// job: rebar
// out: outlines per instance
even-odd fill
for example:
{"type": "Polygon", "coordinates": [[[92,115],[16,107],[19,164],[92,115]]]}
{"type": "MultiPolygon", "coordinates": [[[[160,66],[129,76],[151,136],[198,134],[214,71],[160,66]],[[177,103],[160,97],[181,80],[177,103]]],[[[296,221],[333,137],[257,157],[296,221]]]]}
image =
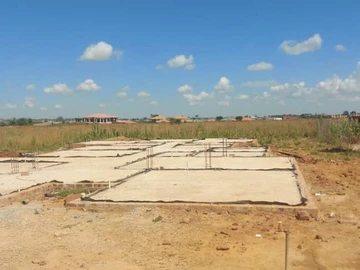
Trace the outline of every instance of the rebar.
{"type": "Polygon", "coordinates": [[[211,162],[211,145],[209,142],[209,168],[211,168],[212,167],[211,162]]]}
{"type": "Polygon", "coordinates": [[[289,233],[290,233],[287,229],[285,230],[284,231],[286,236],[285,239],[285,270],[288,270],[288,257],[289,241],[289,233]]]}
{"type": "Polygon", "coordinates": [[[209,167],[208,166],[207,161],[207,154],[206,145],[204,145],[204,150],[205,164],[205,168],[209,167]]]}

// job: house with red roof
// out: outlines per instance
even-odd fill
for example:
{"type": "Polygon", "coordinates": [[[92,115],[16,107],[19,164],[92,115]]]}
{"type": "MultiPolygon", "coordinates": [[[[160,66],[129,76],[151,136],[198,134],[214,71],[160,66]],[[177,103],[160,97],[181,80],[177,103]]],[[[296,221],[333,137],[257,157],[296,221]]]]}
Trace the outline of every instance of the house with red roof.
{"type": "Polygon", "coordinates": [[[80,122],[91,123],[99,123],[110,124],[116,122],[118,118],[117,116],[110,115],[103,113],[94,113],[96,114],[91,114],[79,119],[76,120],[80,122]]]}

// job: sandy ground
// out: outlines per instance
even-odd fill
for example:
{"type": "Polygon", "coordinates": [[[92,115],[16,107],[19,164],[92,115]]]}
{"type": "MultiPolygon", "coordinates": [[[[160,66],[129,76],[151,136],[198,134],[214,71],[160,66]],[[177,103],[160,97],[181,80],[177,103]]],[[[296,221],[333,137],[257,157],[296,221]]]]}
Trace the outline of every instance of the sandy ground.
{"type": "Polygon", "coordinates": [[[0,269],[258,269],[284,269],[284,233],[276,233],[277,223],[282,220],[284,228],[290,229],[290,242],[289,269],[360,269],[360,223],[352,224],[360,221],[360,176],[359,161],[319,161],[312,159],[298,160],[312,193],[321,193],[326,195],[315,198],[320,211],[320,218],[307,221],[297,221],[293,215],[258,213],[235,214],[231,213],[213,213],[193,212],[191,208],[175,211],[158,209],[153,211],[143,206],[127,212],[118,212],[98,213],[64,208],[61,200],[53,198],[38,202],[31,202],[27,205],[15,205],[0,209],[0,269]],[[329,217],[330,212],[335,213],[333,218],[329,217]],[[262,238],[254,237],[261,233],[262,238]]]}

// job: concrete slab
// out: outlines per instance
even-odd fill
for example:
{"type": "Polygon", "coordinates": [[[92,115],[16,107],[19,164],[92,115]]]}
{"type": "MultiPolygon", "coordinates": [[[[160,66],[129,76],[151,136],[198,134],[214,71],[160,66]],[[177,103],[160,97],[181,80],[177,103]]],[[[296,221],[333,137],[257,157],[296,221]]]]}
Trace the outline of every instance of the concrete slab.
{"type": "MultiPolygon", "coordinates": [[[[240,148],[227,148],[227,152],[229,153],[236,152],[266,152],[266,148],[264,147],[244,147],[240,148]]],[[[219,148],[214,148],[213,151],[216,152],[222,152],[223,150],[223,148],[221,147],[219,148]]]]}
{"type": "Polygon", "coordinates": [[[211,203],[233,203],[246,202],[279,203],[291,205],[297,205],[301,204],[301,198],[294,173],[289,171],[266,172],[260,171],[199,171],[153,171],[139,175],[130,179],[124,183],[115,187],[99,193],[91,197],[92,200],[109,200],[119,202],[195,202],[202,203],[206,202],[211,203]]]}
{"type": "Polygon", "coordinates": [[[109,180],[112,182],[118,181],[140,172],[139,170],[119,170],[111,169],[105,170],[101,168],[81,168],[65,169],[61,170],[60,168],[53,167],[43,170],[39,170],[31,171],[28,176],[20,176],[19,174],[13,175],[0,175],[0,193],[3,195],[19,190],[26,189],[32,186],[49,182],[54,180],[68,184],[77,183],[83,181],[87,181],[96,183],[101,182],[108,182],[109,180]]]}
{"type": "Polygon", "coordinates": [[[124,151],[128,150],[132,151],[137,150],[142,150],[153,146],[146,145],[148,146],[132,144],[134,145],[118,145],[100,146],[90,146],[79,148],[72,149],[72,151],[124,151]]]}
{"type": "MultiPolygon", "coordinates": [[[[224,169],[251,170],[279,170],[286,169],[291,170],[293,166],[289,158],[285,157],[269,157],[265,158],[261,157],[246,157],[242,158],[224,157],[213,157],[211,160],[211,168],[224,169]]],[[[157,157],[157,156],[153,158],[153,168],[158,168],[162,167],[165,169],[205,169],[205,158],[193,157],[178,157],[174,158],[162,157],[157,157]]],[[[146,159],[123,167],[126,169],[146,169],[146,159]]],[[[209,165],[209,159],[207,164],[209,165]]]]}
{"type": "MultiPolygon", "coordinates": [[[[23,162],[19,162],[21,163],[18,163],[19,168],[19,172],[31,171],[34,170],[33,165],[31,162],[26,162],[28,163],[23,162]]],[[[11,172],[11,163],[0,163],[0,174],[10,174],[11,172]]],[[[38,165],[37,165],[39,169],[42,169],[56,165],[58,165],[58,163],[38,163],[38,165]]]]}
{"type": "MultiPolygon", "coordinates": [[[[234,152],[229,152],[227,153],[227,157],[263,157],[267,154],[266,153],[265,151],[260,152],[262,151],[257,152],[255,151],[251,152],[233,151],[234,152]]],[[[224,156],[222,152],[218,151],[219,152],[212,152],[211,155],[213,157],[222,157],[224,156]]],[[[198,153],[194,156],[197,157],[202,157],[204,160],[204,152],[200,153],[198,153]]]]}
{"type": "Polygon", "coordinates": [[[52,152],[40,155],[43,157],[50,156],[57,156],[61,158],[85,157],[113,157],[129,155],[135,154],[141,152],[139,151],[126,150],[112,151],[94,151],[83,149],[85,150],[78,151],[80,150],[74,150],[60,151],[52,152]]]}

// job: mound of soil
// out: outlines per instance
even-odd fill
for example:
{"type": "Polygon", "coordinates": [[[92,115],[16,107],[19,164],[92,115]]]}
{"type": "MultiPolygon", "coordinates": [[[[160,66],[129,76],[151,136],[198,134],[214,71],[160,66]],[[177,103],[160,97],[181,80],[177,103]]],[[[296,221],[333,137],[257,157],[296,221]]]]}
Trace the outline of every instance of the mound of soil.
{"type": "Polygon", "coordinates": [[[12,157],[17,157],[21,156],[21,153],[15,152],[4,151],[0,151],[0,157],[7,157],[5,158],[12,157]]]}
{"type": "Polygon", "coordinates": [[[235,143],[230,147],[234,148],[238,148],[251,147],[256,147],[260,146],[260,145],[256,139],[252,140],[254,141],[248,142],[239,142],[235,143]]]}

